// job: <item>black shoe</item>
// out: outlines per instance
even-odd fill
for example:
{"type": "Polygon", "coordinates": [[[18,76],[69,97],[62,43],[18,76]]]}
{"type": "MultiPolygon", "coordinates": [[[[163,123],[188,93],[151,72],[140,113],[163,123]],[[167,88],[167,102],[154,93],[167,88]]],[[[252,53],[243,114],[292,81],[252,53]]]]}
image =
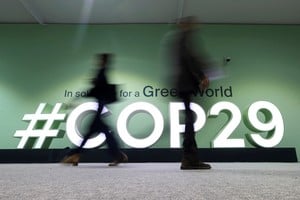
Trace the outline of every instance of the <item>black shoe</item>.
{"type": "Polygon", "coordinates": [[[199,161],[199,163],[197,164],[191,164],[185,163],[181,163],[181,170],[191,170],[195,169],[206,170],[211,169],[211,166],[210,165],[199,161]]]}
{"type": "Polygon", "coordinates": [[[182,170],[197,169],[211,169],[211,166],[208,164],[204,163],[200,161],[195,153],[191,153],[189,154],[185,153],[181,162],[181,168],[182,170]]]}
{"type": "Polygon", "coordinates": [[[119,158],[116,159],[110,163],[109,162],[109,166],[116,166],[120,163],[128,162],[128,157],[125,153],[121,152],[120,153],[120,154],[119,158]]]}

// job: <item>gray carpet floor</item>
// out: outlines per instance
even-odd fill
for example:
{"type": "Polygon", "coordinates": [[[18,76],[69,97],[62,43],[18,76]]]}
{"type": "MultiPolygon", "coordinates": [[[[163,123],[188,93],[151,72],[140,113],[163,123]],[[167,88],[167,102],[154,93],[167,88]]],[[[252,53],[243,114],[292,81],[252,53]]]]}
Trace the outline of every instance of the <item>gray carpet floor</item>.
{"type": "Polygon", "coordinates": [[[283,200],[287,199],[296,200],[300,199],[300,163],[211,163],[213,169],[209,170],[193,170],[183,171],[179,169],[181,163],[132,163],[122,164],[117,167],[108,167],[106,163],[80,163],[78,167],[67,166],[56,163],[52,164],[0,164],[0,199],[31,200],[39,199],[37,200],[50,199],[48,200],[106,199],[143,200],[141,199],[153,200],[166,199],[179,200],[200,200],[204,199],[215,200],[231,200],[235,199],[239,200],[243,199],[256,200],[263,199],[270,200],[274,199],[279,200],[283,200]]]}

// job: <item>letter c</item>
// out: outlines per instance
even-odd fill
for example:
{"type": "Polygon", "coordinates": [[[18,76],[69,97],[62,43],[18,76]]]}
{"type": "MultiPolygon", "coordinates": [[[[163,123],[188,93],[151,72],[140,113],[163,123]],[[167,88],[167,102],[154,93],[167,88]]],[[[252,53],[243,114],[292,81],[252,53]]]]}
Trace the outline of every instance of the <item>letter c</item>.
{"type": "MultiPolygon", "coordinates": [[[[80,105],[73,110],[69,116],[66,123],[66,132],[69,139],[74,145],[79,146],[80,146],[81,143],[83,139],[82,136],[79,131],[77,125],[77,120],[82,118],[86,116],[89,112],[93,111],[97,111],[98,107],[98,103],[94,102],[87,102],[80,105]]],[[[90,139],[89,139],[83,147],[84,148],[94,148],[100,146],[105,140],[106,139],[104,134],[100,134],[95,137],[90,139]]],[[[107,108],[105,106],[101,114],[108,112],[107,108]]]]}

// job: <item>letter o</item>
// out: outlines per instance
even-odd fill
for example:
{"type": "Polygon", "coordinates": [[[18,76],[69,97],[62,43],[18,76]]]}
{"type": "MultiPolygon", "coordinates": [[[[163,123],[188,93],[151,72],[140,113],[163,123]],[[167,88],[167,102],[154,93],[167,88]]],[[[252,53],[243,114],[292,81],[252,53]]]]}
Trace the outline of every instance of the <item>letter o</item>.
{"type": "Polygon", "coordinates": [[[164,126],[164,122],[163,117],[159,110],[156,107],[149,103],[145,102],[137,102],[127,106],[120,114],[118,118],[117,125],[117,129],[120,136],[123,141],[128,145],[135,148],[143,148],[148,147],[154,144],[160,137],[162,133],[164,126]],[[132,137],[127,128],[127,121],[130,116],[131,115],[135,112],[140,111],[138,110],[142,110],[147,112],[152,115],[152,116],[154,120],[154,129],[152,133],[147,137],[143,139],[139,139],[132,137]]]}

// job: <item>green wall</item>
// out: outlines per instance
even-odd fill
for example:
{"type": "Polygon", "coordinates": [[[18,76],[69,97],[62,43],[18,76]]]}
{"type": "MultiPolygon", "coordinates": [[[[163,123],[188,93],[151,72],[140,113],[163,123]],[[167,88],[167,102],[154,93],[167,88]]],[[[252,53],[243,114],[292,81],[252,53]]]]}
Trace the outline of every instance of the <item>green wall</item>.
{"type": "MultiPolygon", "coordinates": [[[[109,106],[113,114],[109,117],[114,128],[118,117],[124,107],[138,101],[145,101],[154,105],[162,112],[164,119],[164,132],[160,139],[152,148],[169,148],[169,102],[178,100],[165,97],[145,97],[142,93],[143,88],[148,85],[158,88],[169,87],[166,83],[166,78],[170,68],[166,63],[162,50],[167,47],[164,42],[167,34],[172,27],[166,24],[104,25],[78,26],[74,25],[28,25],[8,24],[0,26],[0,112],[1,126],[0,149],[16,149],[21,139],[13,137],[16,130],[25,130],[29,124],[21,120],[25,114],[34,113],[40,103],[45,102],[53,106],[59,102],[68,103],[73,99],[64,96],[65,89],[74,93],[78,91],[85,91],[89,86],[89,80],[93,73],[94,65],[93,54],[100,52],[111,52],[115,54],[113,66],[110,72],[111,81],[120,84],[123,91],[141,92],[139,97],[121,97],[121,102],[109,106]]],[[[226,75],[222,78],[211,82],[211,89],[232,87],[232,97],[210,97],[196,98],[195,102],[199,103],[206,112],[216,103],[222,101],[228,101],[234,103],[243,114],[249,105],[257,101],[263,100],[271,102],[279,109],[283,117],[285,129],[283,139],[276,147],[296,147],[298,156],[300,152],[298,120],[300,108],[299,78],[300,72],[300,26],[286,25],[202,25],[202,44],[213,61],[215,66],[221,67],[226,75]],[[227,65],[223,64],[223,56],[228,56],[233,59],[227,65]]],[[[216,118],[208,118],[204,127],[197,136],[198,147],[209,147],[219,131],[228,120],[228,116],[222,113],[216,118]]],[[[140,138],[146,137],[153,130],[153,119],[145,113],[140,113],[132,117],[128,125],[128,129],[135,137],[140,138]]],[[[247,147],[253,147],[244,135],[251,132],[242,120],[230,137],[235,138],[244,138],[247,147]]],[[[55,138],[49,144],[49,148],[62,148],[72,145],[63,131],[60,138],[55,138]]],[[[80,99],[74,103],[89,101],[91,99],[80,99]]],[[[65,122],[58,126],[65,131],[65,122]]],[[[69,113],[73,110],[67,109],[60,112],[69,113]]],[[[121,143],[123,147],[130,148],[125,144],[121,143]]]]}

